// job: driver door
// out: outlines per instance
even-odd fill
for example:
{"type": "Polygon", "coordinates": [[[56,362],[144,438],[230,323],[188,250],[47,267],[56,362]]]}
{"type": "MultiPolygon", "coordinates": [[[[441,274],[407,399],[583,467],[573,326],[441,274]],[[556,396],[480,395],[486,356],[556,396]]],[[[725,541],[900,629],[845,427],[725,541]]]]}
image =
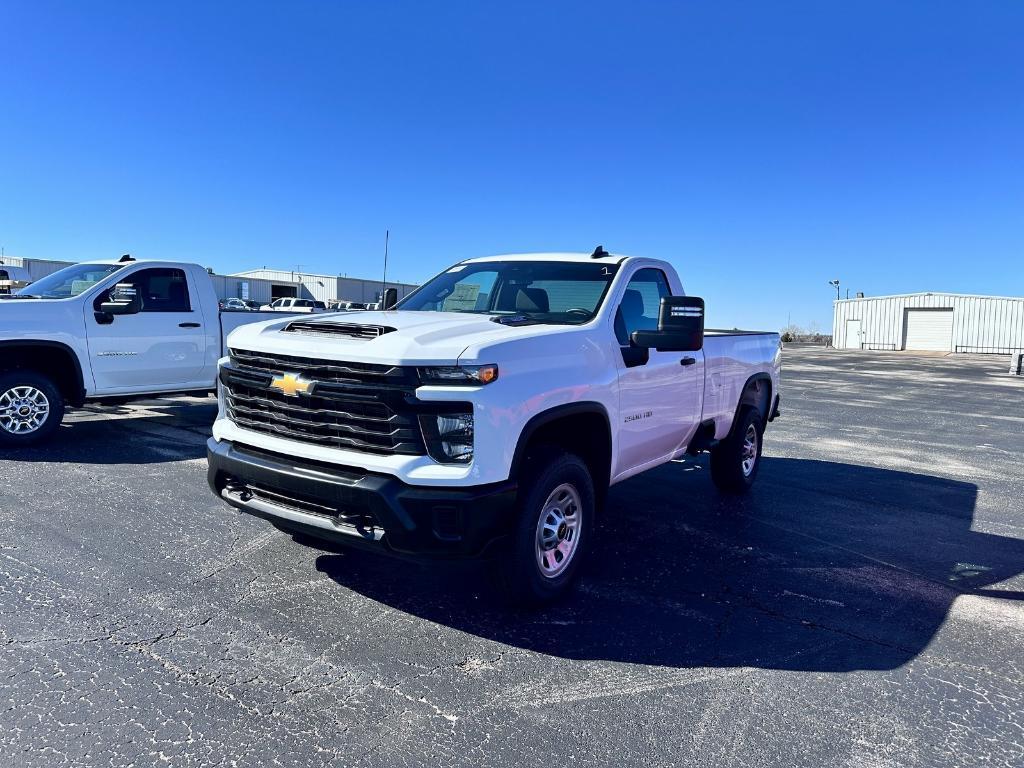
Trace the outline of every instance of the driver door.
{"type": "Polygon", "coordinates": [[[627,285],[615,316],[615,333],[622,353],[619,374],[619,395],[620,413],[617,475],[664,460],[687,446],[698,426],[703,401],[703,354],[699,352],[666,352],[636,348],[631,344],[630,335],[636,330],[657,330],[661,297],[671,295],[669,284],[663,272],[655,268],[642,268],[634,274],[627,285]]]}
{"type": "Polygon", "coordinates": [[[192,306],[192,296],[196,295],[195,287],[189,284],[189,276],[181,268],[141,268],[129,273],[118,273],[117,283],[133,283],[142,298],[142,310],[136,314],[104,317],[99,311],[100,304],[106,300],[109,289],[100,292],[92,306],[86,305],[86,325],[90,357],[97,391],[152,391],[197,385],[204,372],[207,338],[203,313],[192,306]]]}

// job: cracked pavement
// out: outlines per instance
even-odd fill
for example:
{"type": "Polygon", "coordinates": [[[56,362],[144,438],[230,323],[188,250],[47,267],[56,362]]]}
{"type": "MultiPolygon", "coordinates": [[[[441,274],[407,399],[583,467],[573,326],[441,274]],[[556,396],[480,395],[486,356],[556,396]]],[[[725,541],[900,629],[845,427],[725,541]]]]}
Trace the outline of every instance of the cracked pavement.
{"type": "Polygon", "coordinates": [[[716,495],[703,458],[666,466],[614,487],[599,541],[577,595],[541,613],[510,612],[496,604],[482,568],[473,564],[423,566],[365,554],[315,550],[218,502],[205,487],[204,441],[214,414],[213,400],[178,399],[73,413],[53,445],[0,459],[0,766],[353,765],[515,766],[529,763],[684,766],[1024,766],[1024,380],[1008,377],[1003,357],[940,358],[793,348],[784,357],[783,414],[766,435],[765,460],[754,492],[739,501],[716,495]]]}

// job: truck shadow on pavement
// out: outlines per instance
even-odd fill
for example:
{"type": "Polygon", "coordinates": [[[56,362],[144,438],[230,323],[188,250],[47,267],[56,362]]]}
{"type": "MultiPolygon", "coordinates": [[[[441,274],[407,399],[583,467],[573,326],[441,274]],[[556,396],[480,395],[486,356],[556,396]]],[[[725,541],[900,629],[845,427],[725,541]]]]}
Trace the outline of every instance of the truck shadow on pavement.
{"type": "Polygon", "coordinates": [[[717,666],[826,671],[895,668],[914,658],[930,643],[960,594],[979,594],[1019,601],[1023,592],[985,590],[987,586],[1019,576],[1024,570],[1024,540],[971,531],[977,488],[973,484],[917,474],[822,461],[764,457],[757,486],[746,498],[726,498],[715,493],[703,461],[668,465],[612,488],[609,512],[577,593],[558,605],[535,612],[509,611],[484,587],[484,567],[416,565],[356,552],[321,555],[317,568],[342,586],[398,610],[501,643],[563,658],[607,660],[674,667],[717,666]]]}
{"type": "Polygon", "coordinates": [[[202,458],[206,457],[206,440],[216,415],[216,404],[168,401],[157,401],[136,405],[109,405],[72,410],[51,441],[38,446],[7,451],[0,449],[0,459],[21,462],[64,462],[86,464],[151,464],[202,458]]]}

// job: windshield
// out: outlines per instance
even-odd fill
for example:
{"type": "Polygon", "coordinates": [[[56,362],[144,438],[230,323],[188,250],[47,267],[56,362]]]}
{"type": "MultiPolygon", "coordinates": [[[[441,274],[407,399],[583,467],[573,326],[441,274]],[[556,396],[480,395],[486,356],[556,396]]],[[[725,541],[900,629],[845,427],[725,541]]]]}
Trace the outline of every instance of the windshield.
{"type": "Polygon", "coordinates": [[[122,264],[76,264],[60,270],[47,276],[16,292],[16,295],[33,296],[46,299],[61,299],[76,296],[87,290],[92,286],[125,265],[122,264]]]}
{"type": "Polygon", "coordinates": [[[487,261],[457,265],[429,281],[398,304],[399,310],[412,310],[524,316],[537,322],[561,324],[579,324],[587,322],[595,316],[619,265],[595,262],[516,261],[487,261]]]}

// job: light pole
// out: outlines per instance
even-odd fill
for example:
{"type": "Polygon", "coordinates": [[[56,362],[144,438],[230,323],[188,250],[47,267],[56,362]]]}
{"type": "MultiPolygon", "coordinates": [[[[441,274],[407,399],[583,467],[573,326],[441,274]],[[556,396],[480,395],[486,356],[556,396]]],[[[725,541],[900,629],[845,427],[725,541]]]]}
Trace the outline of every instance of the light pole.
{"type": "Polygon", "coordinates": [[[831,286],[835,287],[836,291],[836,300],[838,301],[840,298],[840,282],[839,278],[834,280],[830,280],[829,283],[831,286]]]}

